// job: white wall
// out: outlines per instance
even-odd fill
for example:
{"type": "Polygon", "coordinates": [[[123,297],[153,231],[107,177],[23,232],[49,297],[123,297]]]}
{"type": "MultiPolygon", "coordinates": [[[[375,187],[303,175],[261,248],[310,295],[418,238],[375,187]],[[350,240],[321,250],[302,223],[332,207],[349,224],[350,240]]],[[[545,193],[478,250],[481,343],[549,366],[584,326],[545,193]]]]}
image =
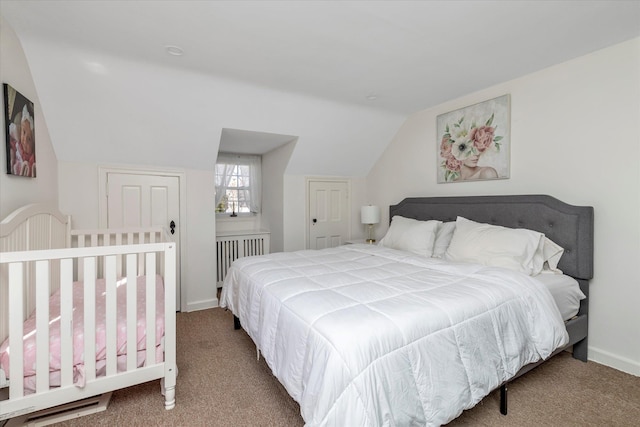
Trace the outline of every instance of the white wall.
{"type": "MultiPolygon", "coordinates": [[[[593,206],[595,211],[595,271],[590,290],[589,358],[624,371],[640,376],[640,276],[637,272],[640,252],[640,39],[635,39],[416,113],[408,118],[367,179],[367,194],[372,202],[387,206],[410,196],[509,194],[548,194],[572,204],[593,206]],[[507,93],[511,94],[511,178],[506,180],[436,184],[436,117],[441,114],[507,93]]],[[[383,224],[388,224],[388,211],[383,208],[383,224]]],[[[378,237],[387,229],[379,227],[378,237]]]]}
{"type": "Polygon", "coordinates": [[[283,219],[284,203],[284,173],[290,160],[291,154],[295,148],[296,141],[292,141],[284,145],[267,153],[262,156],[262,176],[263,180],[262,195],[262,227],[270,231],[270,248],[271,252],[281,252],[284,248],[284,223],[283,219]]]}
{"type": "Polygon", "coordinates": [[[218,306],[216,291],[216,258],[215,235],[216,226],[215,217],[215,181],[213,168],[210,170],[186,170],[186,204],[187,218],[183,223],[186,228],[187,237],[183,242],[186,246],[186,253],[182,260],[183,277],[187,285],[186,292],[182,294],[186,301],[186,311],[190,311],[218,306]]]}
{"type": "MultiPolygon", "coordinates": [[[[27,178],[6,174],[6,152],[4,144],[0,150],[0,219],[5,217],[14,210],[28,203],[47,202],[52,202],[57,205],[57,159],[50,140],[47,124],[44,118],[37,91],[32,78],[29,66],[20,42],[11,28],[0,17],[0,81],[8,84],[34,103],[34,114],[37,174],[37,178],[27,178]]],[[[2,112],[0,112],[0,124],[3,134],[1,141],[5,142],[6,126],[4,118],[4,95],[2,95],[2,112]]]]}

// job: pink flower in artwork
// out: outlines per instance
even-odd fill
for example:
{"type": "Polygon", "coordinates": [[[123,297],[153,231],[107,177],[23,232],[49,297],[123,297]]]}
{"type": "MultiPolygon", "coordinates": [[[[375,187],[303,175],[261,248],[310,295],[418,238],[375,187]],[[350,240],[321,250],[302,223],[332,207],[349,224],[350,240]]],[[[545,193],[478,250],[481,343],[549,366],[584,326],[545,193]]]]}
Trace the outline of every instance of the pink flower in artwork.
{"type": "Polygon", "coordinates": [[[460,171],[461,166],[463,162],[459,160],[458,160],[452,155],[451,155],[446,158],[445,166],[446,168],[447,169],[451,171],[456,172],[460,171]]]}
{"type": "Polygon", "coordinates": [[[483,152],[493,144],[495,128],[490,126],[479,126],[471,129],[469,136],[474,146],[479,152],[483,152]]]}
{"type": "Polygon", "coordinates": [[[440,156],[445,159],[449,157],[451,154],[451,141],[448,135],[444,135],[442,139],[440,149],[440,156]]]}

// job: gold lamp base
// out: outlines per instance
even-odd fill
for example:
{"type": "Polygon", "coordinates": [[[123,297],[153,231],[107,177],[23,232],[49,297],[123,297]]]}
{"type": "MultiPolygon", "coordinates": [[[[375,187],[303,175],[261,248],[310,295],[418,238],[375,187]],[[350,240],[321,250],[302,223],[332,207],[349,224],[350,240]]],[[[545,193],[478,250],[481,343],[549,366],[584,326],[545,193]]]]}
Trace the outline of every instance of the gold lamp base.
{"type": "Polygon", "coordinates": [[[373,237],[372,239],[372,234],[373,224],[368,224],[369,235],[366,241],[368,244],[372,244],[376,242],[376,241],[373,237]]]}

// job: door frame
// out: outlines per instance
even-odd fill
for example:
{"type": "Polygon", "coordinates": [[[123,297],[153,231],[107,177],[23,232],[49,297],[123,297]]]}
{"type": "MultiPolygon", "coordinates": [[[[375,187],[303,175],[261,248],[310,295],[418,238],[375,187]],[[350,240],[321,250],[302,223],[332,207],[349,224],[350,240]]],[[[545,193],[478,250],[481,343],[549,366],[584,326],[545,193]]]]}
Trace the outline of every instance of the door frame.
{"type": "MultiPolygon", "coordinates": [[[[98,166],[99,226],[101,228],[107,228],[107,177],[109,173],[143,175],[174,177],[178,178],[179,188],[179,211],[181,224],[184,223],[186,216],[186,176],[185,172],[174,169],[163,169],[143,167],[127,167],[102,165],[98,166]]],[[[176,307],[181,311],[186,311],[187,307],[185,283],[186,283],[185,272],[186,253],[185,242],[187,242],[187,228],[180,225],[180,231],[178,245],[180,252],[180,307],[176,307]]]]}
{"type": "Polygon", "coordinates": [[[310,244],[310,231],[311,215],[309,207],[310,205],[310,182],[341,182],[347,184],[348,200],[349,205],[347,211],[347,216],[348,226],[347,231],[348,235],[347,240],[351,238],[352,228],[351,220],[352,212],[352,182],[350,178],[332,177],[306,177],[305,180],[305,248],[309,250],[310,244]]]}

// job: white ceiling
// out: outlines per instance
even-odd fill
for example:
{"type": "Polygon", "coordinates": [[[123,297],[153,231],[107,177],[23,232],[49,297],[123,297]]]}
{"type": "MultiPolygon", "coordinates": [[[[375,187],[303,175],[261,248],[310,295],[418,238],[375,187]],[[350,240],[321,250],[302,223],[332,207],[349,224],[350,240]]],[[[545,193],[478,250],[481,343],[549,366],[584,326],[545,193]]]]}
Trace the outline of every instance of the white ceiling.
{"type": "Polygon", "coordinates": [[[287,143],[292,142],[298,138],[294,136],[244,130],[223,128],[221,134],[219,150],[221,152],[244,154],[265,154],[287,143]]]}
{"type": "Polygon", "coordinates": [[[39,37],[135,59],[249,82],[278,90],[302,93],[343,103],[365,105],[402,114],[408,114],[588,53],[640,35],[640,1],[341,1],[23,1],[1,0],[0,12],[21,37],[39,37]],[[165,50],[166,45],[177,45],[185,51],[181,57],[168,55],[165,50]]]}

